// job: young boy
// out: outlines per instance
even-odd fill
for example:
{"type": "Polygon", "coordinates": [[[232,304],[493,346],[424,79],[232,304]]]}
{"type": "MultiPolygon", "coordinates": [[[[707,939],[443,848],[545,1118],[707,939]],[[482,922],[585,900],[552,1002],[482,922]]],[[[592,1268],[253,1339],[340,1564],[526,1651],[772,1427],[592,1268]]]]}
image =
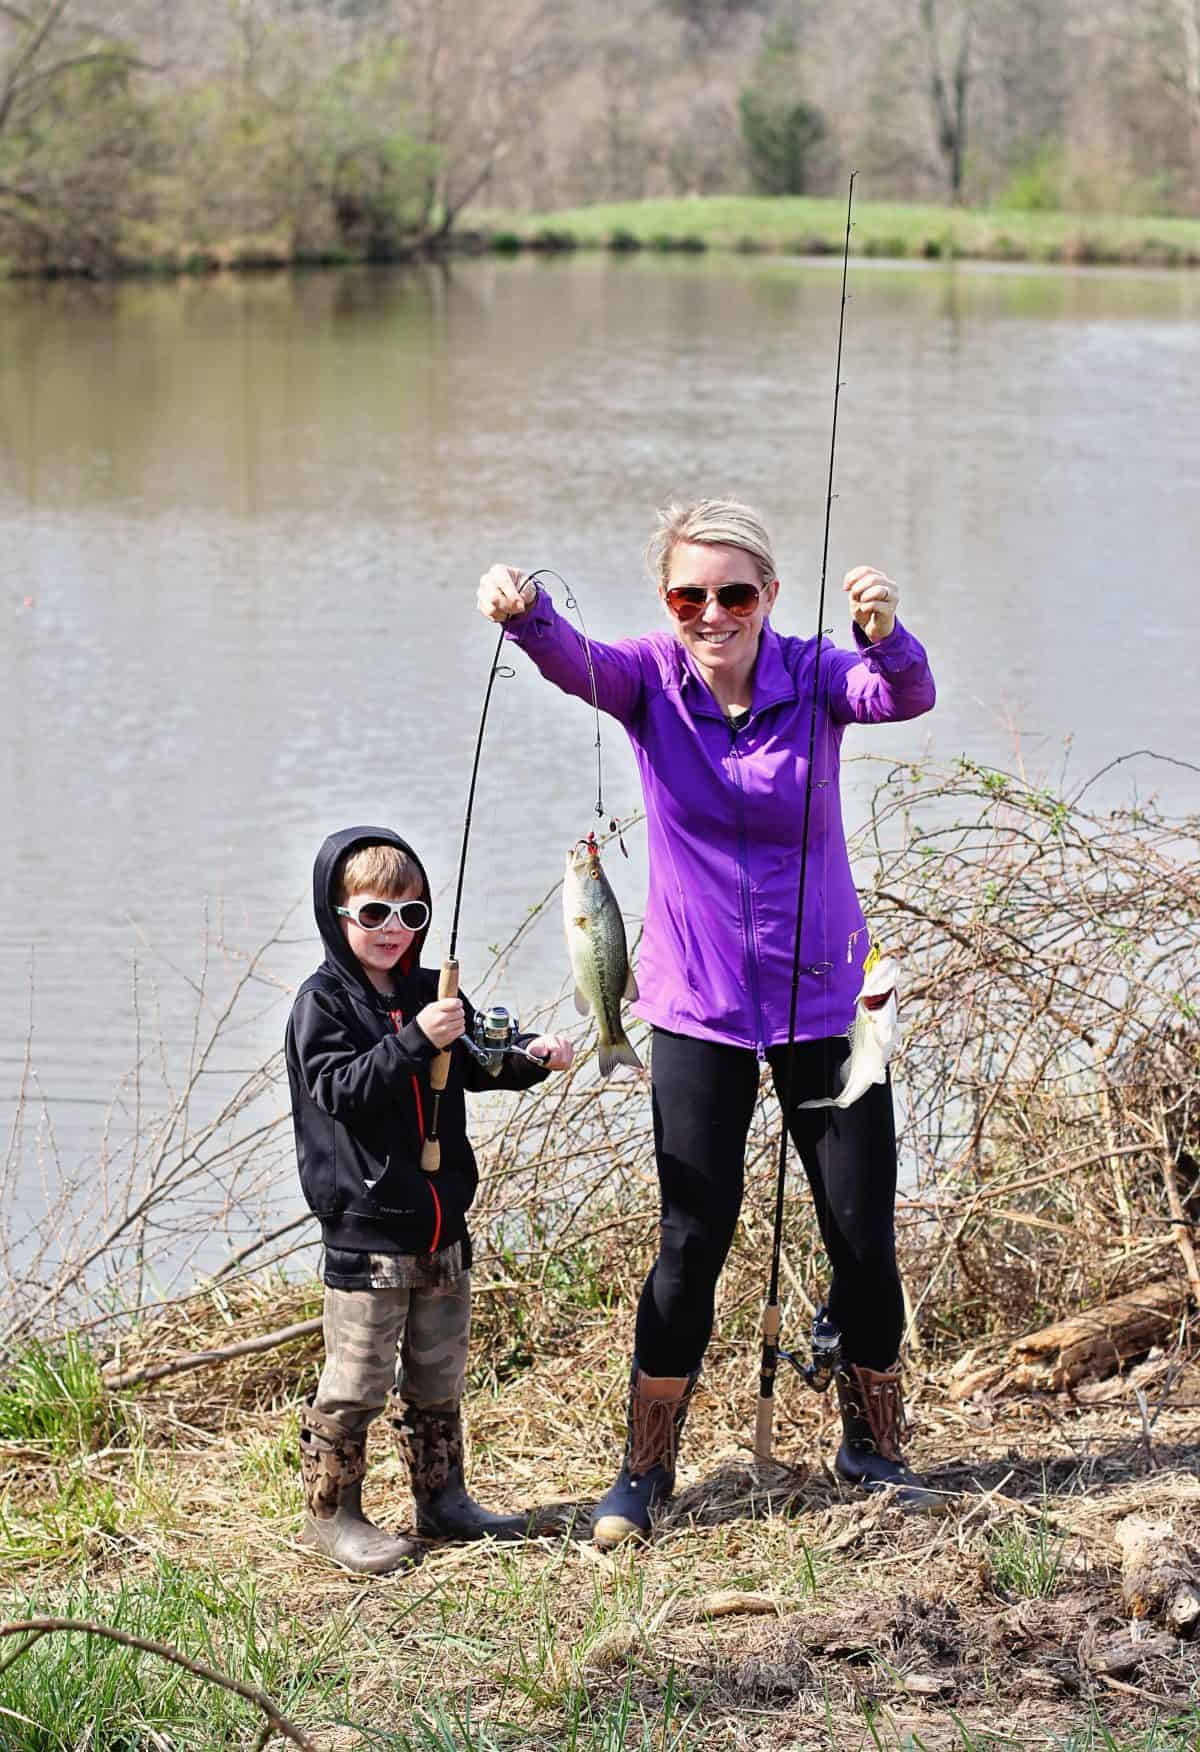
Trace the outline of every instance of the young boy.
{"type": "Polygon", "coordinates": [[[437,997],[438,975],[418,964],[431,913],[428,878],[411,846],[389,830],[358,826],[328,837],[314,865],[314,907],[327,958],[299,989],[287,1026],[286,1051],[300,1178],[306,1200],[320,1220],[324,1245],[324,1331],[326,1358],[316,1393],[301,1411],[300,1450],[307,1509],[300,1541],[359,1573],[386,1573],[415,1557],[418,1546],[374,1527],[361,1510],[367,1428],[386,1406],[410,1469],[418,1535],[448,1538],[521,1537],[526,1521],[492,1514],[475,1503],[464,1487],[460,1407],[469,1339],[471,1247],[465,1219],[479,1180],[465,1125],[464,1089],[525,1088],[570,1065],[573,1048],[564,1036],[516,1037],[532,1058],[510,1052],[494,1077],[457,1041],[475,1022],[469,1001],[437,997]],[[440,1170],[426,1174],[419,1165],[431,1103],[429,1071],[443,1049],[453,1049],[439,1114],[440,1170]]]}

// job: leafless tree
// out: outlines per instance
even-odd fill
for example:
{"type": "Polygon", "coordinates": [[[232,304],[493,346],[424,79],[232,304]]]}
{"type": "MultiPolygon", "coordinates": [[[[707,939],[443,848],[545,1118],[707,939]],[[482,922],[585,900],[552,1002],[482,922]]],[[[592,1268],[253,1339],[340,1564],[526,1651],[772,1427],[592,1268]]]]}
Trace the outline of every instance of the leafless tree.
{"type": "Polygon", "coordinates": [[[928,88],[937,147],[943,161],[948,194],[954,203],[962,201],[967,137],[968,97],[972,79],[972,39],[975,20],[975,0],[966,0],[955,9],[956,15],[947,22],[944,11],[939,15],[937,0],[919,0],[919,19],[928,61],[928,88]]]}
{"type": "Polygon", "coordinates": [[[568,0],[394,0],[389,21],[405,46],[408,60],[410,111],[414,135],[425,153],[426,173],[421,230],[427,241],[436,241],[450,233],[465,207],[479,198],[514,145],[540,123],[548,97],[577,61],[568,0]]]}

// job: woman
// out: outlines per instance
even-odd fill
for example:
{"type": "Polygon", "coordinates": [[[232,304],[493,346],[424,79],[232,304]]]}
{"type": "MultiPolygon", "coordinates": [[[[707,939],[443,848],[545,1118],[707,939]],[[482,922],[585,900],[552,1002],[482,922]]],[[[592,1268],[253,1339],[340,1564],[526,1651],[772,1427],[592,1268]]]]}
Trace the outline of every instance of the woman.
{"type": "MultiPolygon", "coordinates": [[[[845,575],[856,650],[849,652],[814,640],[779,636],[768,621],[780,587],[767,535],[754,511],[737,501],[709,500],[663,512],[646,552],[671,631],[590,647],[599,705],[626,726],[638,762],[646,804],[650,876],[638,974],[638,1014],[651,1023],[652,1110],[662,1209],[659,1252],[643,1289],[638,1311],[625,1454],[618,1479],[594,1511],[593,1536],[603,1546],[648,1532],[653,1512],[672,1492],[678,1440],[712,1327],[716,1283],[732,1240],[743,1193],[745,1145],[764,1058],[781,1092],[787,1058],[799,863],[815,675],[819,690],[789,1127],[808,1176],[832,1273],[828,1312],[841,1334],[843,1363],[836,1376],[844,1437],[835,1465],[843,1478],[870,1491],[895,1486],[907,1507],[930,1507],[935,1500],[902,1461],[899,1352],[903,1315],[894,1244],[896,1152],[890,1085],[873,1085],[848,1108],[801,1109],[801,1102],[835,1094],[869,942],[846,854],[838,791],[840,743],[845,724],[904,721],[932,708],[935,690],[923,648],[896,620],[898,589],[885,574],[863,565],[845,575]]],[[[477,603],[559,688],[590,701],[592,691],[581,637],[519,569],[497,564],[481,578],[477,603]]]]}

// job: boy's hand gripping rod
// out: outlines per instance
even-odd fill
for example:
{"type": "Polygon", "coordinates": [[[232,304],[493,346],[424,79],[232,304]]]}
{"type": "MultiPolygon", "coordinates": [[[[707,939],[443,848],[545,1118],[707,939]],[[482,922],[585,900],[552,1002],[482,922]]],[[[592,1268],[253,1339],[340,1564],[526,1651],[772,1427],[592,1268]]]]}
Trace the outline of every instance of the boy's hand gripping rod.
{"type": "MultiPolygon", "coordinates": [[[[792,1076],[812,798],[817,714],[819,693],[836,440],[853,195],[856,172],[850,172],[837,345],[832,424],[817,622],[812,705],[810,719],[791,988],[788,1045],[781,1098],[782,1112],[774,1213],[772,1256],[768,1296],[763,1316],[760,1385],[755,1424],[754,1455],[759,1464],[770,1460],[772,1454],[775,1375],[779,1358],[796,1364],[796,1359],[779,1347],[781,1320],[779,1288],[792,1084],[792,1076]]],[[[818,1368],[814,1357],[814,1371],[800,1370],[811,1385],[828,1384],[828,1375],[818,1368]]]]}

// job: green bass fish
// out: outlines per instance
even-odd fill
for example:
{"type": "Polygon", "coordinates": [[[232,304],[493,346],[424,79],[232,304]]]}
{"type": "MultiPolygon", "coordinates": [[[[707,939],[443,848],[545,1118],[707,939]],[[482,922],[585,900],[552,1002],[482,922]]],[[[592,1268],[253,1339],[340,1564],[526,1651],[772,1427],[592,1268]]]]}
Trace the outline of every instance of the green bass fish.
{"type": "Polygon", "coordinates": [[[575,1007],[580,1014],[594,1013],[596,1018],[600,1075],[606,1079],[619,1064],[643,1069],[639,1056],[624,1032],[620,1014],[622,999],[637,999],[638,990],[629,964],[625,930],[616,898],[602,868],[594,833],[568,851],[563,886],[564,923],[568,951],[575,982],[575,1007]]]}

